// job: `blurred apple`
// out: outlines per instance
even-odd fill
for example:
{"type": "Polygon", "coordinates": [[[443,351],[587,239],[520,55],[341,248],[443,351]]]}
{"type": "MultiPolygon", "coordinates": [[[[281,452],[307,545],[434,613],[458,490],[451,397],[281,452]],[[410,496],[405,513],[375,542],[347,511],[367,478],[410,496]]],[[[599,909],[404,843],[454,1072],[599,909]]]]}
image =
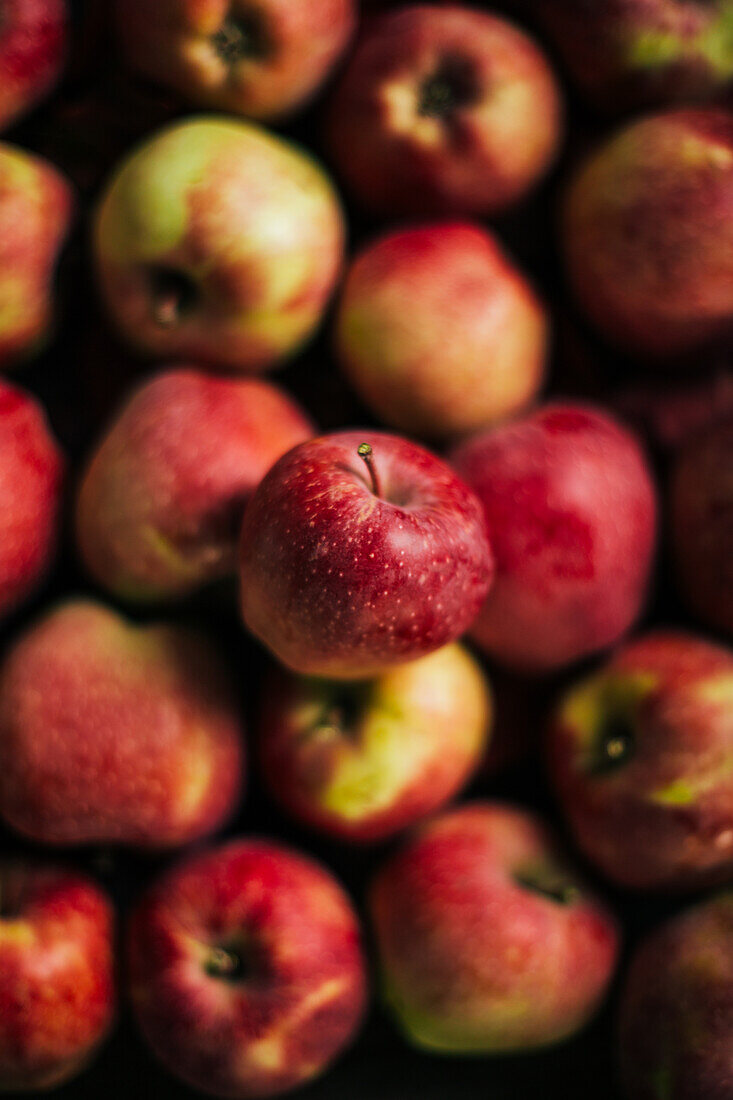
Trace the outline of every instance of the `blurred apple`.
{"type": "Polygon", "coordinates": [[[3,0],[0,16],[0,129],[4,129],[46,96],[57,80],[66,56],[69,12],[65,0],[3,0]]]}

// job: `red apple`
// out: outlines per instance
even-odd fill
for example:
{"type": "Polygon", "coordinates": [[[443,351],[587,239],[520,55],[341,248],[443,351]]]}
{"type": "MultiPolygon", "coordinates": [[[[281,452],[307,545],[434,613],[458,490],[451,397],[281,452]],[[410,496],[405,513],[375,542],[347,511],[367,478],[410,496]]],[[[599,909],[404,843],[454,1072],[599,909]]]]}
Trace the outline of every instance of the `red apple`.
{"type": "Polygon", "coordinates": [[[312,827],[342,840],[356,842],[383,840],[439,808],[459,791],[482,761],[491,722],[491,700],[488,684],[479,666],[464,648],[454,643],[416,661],[403,664],[373,680],[348,683],[297,677],[282,670],[273,676],[264,694],[260,727],[260,751],[267,784],[285,810],[312,827]]]}
{"type": "Polygon", "coordinates": [[[606,141],[576,172],[565,198],[562,239],[569,278],[582,310],[608,339],[645,360],[690,359],[690,368],[698,369],[694,353],[719,343],[728,344],[733,327],[733,113],[720,108],[673,110],[633,122],[606,141]]]}
{"type": "Polygon", "coordinates": [[[302,106],[320,86],[348,44],[355,24],[355,0],[314,0],[295,4],[290,0],[261,0],[232,4],[230,0],[157,0],[153,18],[148,0],[116,0],[117,27],[124,54],[131,65],[148,77],[176,90],[194,104],[263,119],[280,116],[302,106]]]}
{"type": "Polygon", "coordinates": [[[327,138],[330,152],[350,190],[365,206],[384,214],[449,213],[496,213],[520,199],[545,174],[560,144],[561,112],[559,88],[544,55],[526,33],[495,15],[454,4],[432,6],[416,4],[388,12],[364,31],[332,100],[327,138]]]}
{"type": "Polygon", "coordinates": [[[530,812],[489,802],[469,804],[436,818],[418,831],[378,874],[370,895],[385,999],[409,1039],[422,1048],[453,1054],[497,1053],[532,1049],[555,1043],[577,1032],[596,1011],[612,976],[618,951],[618,936],[614,920],[604,906],[587,893],[556,848],[544,825],[530,812]]]}
{"type": "Polygon", "coordinates": [[[236,573],[236,541],[246,500],[275,460],[292,447],[315,433],[309,420],[290,398],[270,384],[253,379],[231,380],[210,377],[193,368],[174,368],[143,384],[128,400],[92,456],[82,480],[77,505],[77,537],[81,555],[92,576],[114,593],[126,599],[151,600],[184,596],[206,582],[236,573]]]}
{"type": "Polygon", "coordinates": [[[49,163],[16,147],[0,143],[0,368],[5,368],[35,352],[47,337],[53,321],[53,285],[57,261],[69,228],[72,208],[72,195],[68,183],[49,163]]]}
{"type": "Polygon", "coordinates": [[[42,99],[56,82],[66,56],[68,12],[65,0],[3,0],[0,24],[0,129],[4,128],[42,99]]]}
{"type": "Polygon", "coordinates": [[[673,474],[671,488],[671,523],[674,555],[681,593],[692,611],[708,626],[720,630],[733,639],[733,418],[729,416],[692,438],[679,455],[673,474]]]}
{"type": "Polygon", "coordinates": [[[672,919],[651,934],[634,956],[623,992],[620,1009],[620,1063],[625,1095],[631,1100],[728,1100],[733,1072],[733,898],[728,891],[703,902],[672,919]]]}
{"type": "Polygon", "coordinates": [[[351,1040],[359,1025],[366,1002],[366,976],[359,926],[349,899],[328,872],[310,859],[276,844],[260,840],[239,840],[186,860],[158,880],[140,903],[133,916],[129,938],[129,968],[133,1005],[143,1034],[170,1071],[204,1093],[236,1098],[251,1098],[277,1095],[319,1075],[351,1040]]]}
{"type": "Polygon", "coordinates": [[[591,406],[550,404],[520,421],[486,432],[460,446],[453,455],[453,465],[482,501],[496,564],[496,580],[471,633],[482,649],[508,665],[532,671],[546,671],[563,666],[611,645],[633,624],[643,604],[653,556],[656,511],[655,492],[645,458],[635,438],[611,418],[591,406]]]}
{"type": "Polygon", "coordinates": [[[279,460],[255,491],[245,513],[241,544],[241,608],[246,625],[285,664],[296,672],[342,679],[362,679],[376,675],[397,663],[417,659],[457,638],[471,624],[487,593],[491,579],[492,561],[479,501],[445,463],[421,447],[394,435],[369,430],[337,432],[300,445],[279,460]]]}
{"type": "Polygon", "coordinates": [[[46,844],[121,843],[161,849],[189,842],[216,830],[233,812],[239,795],[243,765],[241,729],[231,689],[208,641],[177,626],[134,626],[101,605],[77,599],[50,610],[11,645],[0,674],[0,815],[20,833],[46,844]]]}
{"type": "Polygon", "coordinates": [[[252,124],[222,116],[202,116],[181,120],[155,134],[123,161],[103,194],[96,213],[93,249],[102,295],[115,324],[132,345],[149,355],[182,357],[202,364],[254,372],[270,368],[300,348],[319,324],[336,281],[342,260],[344,226],[339,203],[329,179],[309,156],[281,138],[252,124]]]}
{"type": "Polygon", "coordinates": [[[55,551],[64,462],[58,446],[51,433],[43,410],[31,396],[0,379],[0,515],[0,617],[4,616],[34,590],[46,571],[55,551]]]}
{"type": "Polygon", "coordinates": [[[548,319],[532,288],[488,231],[468,223],[442,223],[392,232],[364,249],[348,270],[336,322],[337,352],[347,376],[363,400],[387,424],[405,432],[437,437],[465,434],[517,413],[535,397],[543,379],[548,337],[548,319]]]}
{"type": "Polygon", "coordinates": [[[82,1070],[108,1032],[114,1015],[113,910],[107,898],[93,882],[75,871],[23,861],[4,861],[0,866],[0,1089],[38,1093],[66,1081],[82,1070]]]}
{"type": "Polygon", "coordinates": [[[638,889],[690,889],[730,879],[733,874],[733,722],[733,651],[686,634],[662,631],[647,635],[620,648],[604,667],[568,691],[554,716],[549,739],[550,768],[559,799],[580,848],[609,877],[621,885],[638,889]]]}

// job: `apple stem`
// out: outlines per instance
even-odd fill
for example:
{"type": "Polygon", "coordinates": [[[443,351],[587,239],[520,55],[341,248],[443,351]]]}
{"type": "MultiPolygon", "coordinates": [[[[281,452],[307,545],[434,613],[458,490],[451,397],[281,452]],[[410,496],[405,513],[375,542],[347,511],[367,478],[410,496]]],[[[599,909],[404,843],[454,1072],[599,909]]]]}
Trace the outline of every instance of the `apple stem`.
{"type": "Polygon", "coordinates": [[[216,947],[211,950],[207,963],[207,972],[210,976],[225,979],[235,979],[242,973],[243,963],[241,956],[235,952],[222,947],[216,947]]]}
{"type": "Polygon", "coordinates": [[[381,497],[381,488],[379,479],[374,462],[373,450],[370,444],[366,443],[361,443],[358,448],[358,454],[363,460],[368,470],[370,475],[372,491],[375,496],[381,497]]]}

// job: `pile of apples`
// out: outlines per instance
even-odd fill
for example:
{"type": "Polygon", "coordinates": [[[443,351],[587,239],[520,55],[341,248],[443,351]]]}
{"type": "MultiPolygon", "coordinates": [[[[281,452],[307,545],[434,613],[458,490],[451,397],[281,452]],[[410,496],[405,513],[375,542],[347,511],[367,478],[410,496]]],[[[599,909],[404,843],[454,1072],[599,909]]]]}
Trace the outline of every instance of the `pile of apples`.
{"type": "MultiPolygon", "coordinates": [[[[0,2],[0,742],[0,1090],[42,1091],[85,1070],[124,1002],[155,1058],[199,1092],[240,1099],[273,1096],[319,1078],[357,1037],[370,1002],[383,1006],[409,1046],[453,1058],[456,1083],[469,1055],[528,1054],[577,1036],[611,997],[604,1039],[628,1100],[733,1100],[733,892],[733,777],[733,109],[732,0],[505,0],[501,7],[311,0],[7,0],[0,2]],[[261,377],[282,367],[282,387],[261,377]]],[[[499,1061],[479,1062],[488,1096],[499,1061]]]]}

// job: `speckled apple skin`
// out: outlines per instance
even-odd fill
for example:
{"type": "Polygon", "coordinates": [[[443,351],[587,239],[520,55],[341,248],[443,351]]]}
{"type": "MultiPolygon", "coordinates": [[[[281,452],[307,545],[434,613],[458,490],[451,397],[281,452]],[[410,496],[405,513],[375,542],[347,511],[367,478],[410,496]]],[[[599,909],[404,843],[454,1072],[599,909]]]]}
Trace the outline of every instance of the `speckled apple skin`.
{"type": "Polygon", "coordinates": [[[294,3],[290,0],[270,0],[254,5],[244,0],[157,0],[155,18],[150,17],[149,0],[116,0],[116,19],[119,38],[128,62],[147,76],[182,93],[191,103],[261,119],[280,117],[304,105],[322,83],[346,47],[354,29],[356,16],[354,0],[311,0],[307,3],[294,3]],[[266,45],[260,54],[229,64],[217,50],[214,38],[225,27],[228,19],[250,16],[255,10],[266,45]]]}
{"type": "Polygon", "coordinates": [[[83,563],[95,579],[121,598],[144,601],[183,597],[208,581],[236,574],[237,540],[246,502],[259,481],[282,454],[315,433],[310,420],[291,398],[276,387],[260,380],[216,378],[187,366],[171,369],[146,382],[129,398],[91,456],[81,481],[76,510],[77,543],[83,563]]]}
{"type": "Polygon", "coordinates": [[[641,447],[633,435],[600,410],[575,404],[548,404],[525,418],[478,435],[453,451],[452,464],[481,500],[496,564],[496,580],[470,634],[484,650],[507,665],[537,673],[558,668],[610,646],[630,627],[642,609],[652,565],[656,525],[655,487],[641,447]]]}
{"type": "Polygon", "coordinates": [[[610,878],[624,886],[639,889],[692,889],[729,879],[733,873],[733,777],[730,766],[733,755],[733,651],[682,632],[660,631],[643,636],[621,647],[602,669],[570,690],[557,707],[549,732],[549,759],[553,781],[579,847],[610,878]],[[594,771],[599,739],[609,718],[631,724],[635,745],[627,761],[606,772],[594,771]]]}
{"type": "Polygon", "coordinates": [[[632,961],[621,998],[619,1017],[620,1067],[625,1096],[631,1100],[729,1100],[733,1093],[733,895],[727,891],[695,905],[653,932],[642,944],[632,961]]]}
{"type": "Polygon", "coordinates": [[[76,599],[50,610],[12,644],[0,673],[0,813],[7,823],[24,835],[46,844],[120,843],[161,849],[186,843],[214,831],[233,813],[240,790],[243,767],[241,728],[229,683],[207,642],[185,629],[158,625],[137,628],[100,604],[76,599]]]}
{"type": "Polygon", "coordinates": [[[14,146],[0,143],[0,369],[9,367],[36,351],[47,336],[53,320],[53,282],[58,256],[67,234],[72,214],[73,200],[70,186],[60,173],[48,162],[14,146]]]}
{"type": "Polygon", "coordinates": [[[308,825],[340,840],[361,843],[386,839],[441,807],[458,793],[483,760],[491,725],[492,709],[489,685],[478,663],[461,645],[451,644],[414,662],[401,665],[371,682],[354,685],[295,676],[283,670],[274,671],[264,694],[259,729],[259,748],[264,774],[272,793],[287,812],[308,825]]]}
{"type": "Polygon", "coordinates": [[[103,194],[95,217],[93,250],[101,292],[112,318],[126,338],[141,351],[161,357],[178,357],[251,373],[271,368],[302,345],[319,323],[341,269],[344,234],[343,216],[332,184],[314,160],[293,145],[255,125],[223,116],[197,116],[180,121],[158,132],[123,161],[103,194]],[[152,308],[151,274],[162,270],[190,279],[196,290],[195,303],[172,323],[160,324],[152,308]]]}
{"type": "Polygon", "coordinates": [[[583,0],[531,0],[530,6],[584,95],[604,111],[617,113],[649,106],[709,99],[721,96],[730,86],[733,75],[733,49],[731,42],[732,0],[608,0],[596,5],[583,0]]]}
{"type": "Polygon", "coordinates": [[[241,542],[241,605],[245,624],[288,667],[303,674],[353,679],[372,676],[399,662],[416,659],[454,640],[470,626],[489,589],[493,565],[480,504],[473,494],[444,462],[417,444],[385,433],[368,430],[333,433],[300,445],[281,458],[257,488],[245,512],[241,542]],[[382,496],[373,494],[366,465],[357,452],[362,443],[371,446],[382,496]]]}
{"type": "Polygon", "coordinates": [[[385,999],[409,1039],[420,1047],[449,1054],[492,1053],[528,1050],[559,1042],[579,1030],[596,1010],[612,977],[618,950],[618,935],[614,919],[569,870],[542,823],[532,813],[502,804],[476,802],[443,814],[418,830],[378,873],[369,896],[385,999]],[[547,875],[550,881],[573,892],[564,903],[539,893],[518,881],[522,876],[547,875]]]}
{"type": "Polygon", "coordinates": [[[364,401],[384,423],[401,431],[433,438],[461,436],[517,413],[535,397],[543,381],[548,335],[548,318],[532,287],[489,231],[468,222],[439,222],[428,225],[394,231],[369,244],[354,260],[346,276],[335,324],[336,349],[345,373],[364,401]]]}
{"type": "Polygon", "coordinates": [[[34,399],[19,389],[0,379],[0,516],[0,618],[13,609],[35,589],[46,571],[55,551],[64,466],[62,454],[50,430],[43,410],[34,399]]]}
{"type": "Polygon", "coordinates": [[[729,339],[733,328],[733,114],[720,108],[671,110],[633,122],[608,139],[582,164],[571,181],[565,197],[562,234],[567,271],[578,302],[593,324],[610,340],[647,361],[689,358],[691,371],[698,368],[692,353],[729,339]]]}
{"type": "Polygon", "coordinates": [[[367,983],[360,929],[349,899],[331,875],[309,858],[269,841],[239,840],[187,860],[160,878],[138,905],[129,928],[129,976],[134,1010],[145,1038],[170,1071],[203,1092],[245,1100],[279,1094],[319,1075],[354,1037],[366,1006],[367,983]],[[243,946],[251,973],[242,981],[227,981],[206,973],[211,950],[234,942],[243,946]]]}
{"type": "Polygon", "coordinates": [[[494,214],[521,198],[548,168],[560,144],[562,110],[558,85],[544,55],[527,34],[502,18],[457,5],[427,5],[415,4],[385,14],[364,31],[332,97],[327,136],[329,152],[350,191],[366,206],[381,214],[494,214]],[[419,109],[422,85],[439,71],[446,58],[469,70],[474,95],[446,118],[426,116],[419,109]]]}
{"type": "Polygon", "coordinates": [[[674,559],[680,592],[693,613],[707,626],[722,632],[733,640],[733,416],[729,415],[718,424],[707,426],[682,449],[673,471],[670,494],[671,529],[674,559]]]}
{"type": "Polygon", "coordinates": [[[47,94],[56,82],[66,56],[68,12],[66,0],[3,0],[0,30],[0,129],[3,129],[33,106],[47,94]]]}
{"type": "Polygon", "coordinates": [[[100,889],[89,879],[75,871],[18,861],[0,863],[3,915],[0,919],[0,1089],[39,1092],[69,1079],[84,1067],[111,1027],[115,1006],[112,906],[100,889]]]}

